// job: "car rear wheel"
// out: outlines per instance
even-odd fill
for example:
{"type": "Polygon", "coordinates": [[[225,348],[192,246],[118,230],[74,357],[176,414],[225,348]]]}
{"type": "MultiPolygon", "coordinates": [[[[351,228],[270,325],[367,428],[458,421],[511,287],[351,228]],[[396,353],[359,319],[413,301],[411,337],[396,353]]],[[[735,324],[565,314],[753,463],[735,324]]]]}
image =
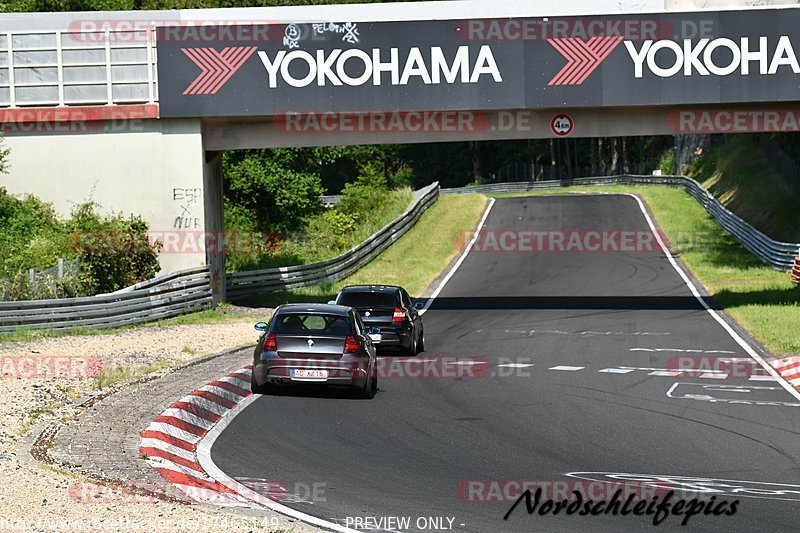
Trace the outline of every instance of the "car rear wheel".
{"type": "Polygon", "coordinates": [[[411,357],[415,356],[418,352],[418,348],[417,337],[412,337],[408,348],[406,352],[406,355],[411,357]]]}
{"type": "Polygon", "coordinates": [[[255,376],[251,376],[251,392],[254,394],[261,394],[261,395],[273,393],[276,388],[272,385],[266,384],[262,385],[258,385],[255,380],[255,376]]]}
{"type": "Polygon", "coordinates": [[[421,330],[419,337],[419,339],[417,345],[417,353],[423,352],[425,350],[424,339],[424,330],[421,330]]]}
{"type": "Polygon", "coordinates": [[[370,399],[374,398],[377,392],[378,386],[378,382],[377,367],[372,372],[370,379],[368,379],[363,388],[359,388],[359,394],[362,398],[366,399],[370,399]]]}

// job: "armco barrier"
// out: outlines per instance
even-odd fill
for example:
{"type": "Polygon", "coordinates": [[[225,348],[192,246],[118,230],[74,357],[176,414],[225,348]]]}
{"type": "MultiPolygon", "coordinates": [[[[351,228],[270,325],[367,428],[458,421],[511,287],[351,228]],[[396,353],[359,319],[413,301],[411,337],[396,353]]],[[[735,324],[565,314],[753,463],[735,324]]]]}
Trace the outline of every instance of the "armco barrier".
{"type": "Polygon", "coordinates": [[[114,293],[78,298],[0,302],[0,332],[6,332],[21,328],[63,330],[78,327],[85,329],[95,329],[129,325],[153,321],[211,307],[211,291],[209,269],[205,266],[169,273],[114,293]]]}
{"type": "MultiPolygon", "coordinates": [[[[0,302],[0,333],[21,329],[37,329],[64,330],[73,328],[96,329],[130,325],[163,319],[208,308],[212,305],[210,274],[207,265],[165,274],[109,294],[77,298],[0,302]]],[[[439,191],[438,182],[416,192],[413,204],[399,217],[356,247],[335,258],[322,262],[299,266],[229,274],[227,287],[229,299],[240,299],[247,294],[300,287],[345,277],[363,266],[408,230],[438,197],[439,191]]]]}
{"type": "Polygon", "coordinates": [[[252,294],[285,290],[303,287],[340,279],[346,277],[365,265],[372,259],[410,229],[426,209],[437,200],[439,192],[438,182],[415,192],[414,202],[401,216],[371,236],[367,240],[341,255],[328,260],[310,264],[233,273],[227,274],[226,297],[234,302],[252,294]]]}
{"type": "Polygon", "coordinates": [[[491,194],[514,193],[582,185],[607,185],[611,184],[634,185],[661,185],[681,187],[698,201],[717,222],[749,251],[778,270],[785,272],[791,269],[800,249],[800,243],[790,243],[775,241],[759,231],[726,208],[708,191],[693,179],[681,176],[649,176],[621,175],[619,176],[593,177],[533,182],[519,182],[501,183],[450,189],[442,189],[441,194],[467,194],[472,193],[491,194]]]}

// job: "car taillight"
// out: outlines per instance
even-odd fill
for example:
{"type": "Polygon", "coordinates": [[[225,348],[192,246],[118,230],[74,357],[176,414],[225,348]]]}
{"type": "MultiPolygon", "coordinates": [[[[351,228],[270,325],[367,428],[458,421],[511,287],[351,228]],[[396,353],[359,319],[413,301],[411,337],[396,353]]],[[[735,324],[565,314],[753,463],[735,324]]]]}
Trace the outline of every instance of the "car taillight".
{"type": "Polygon", "coordinates": [[[357,353],[361,346],[357,339],[352,336],[348,336],[345,341],[344,353],[357,353]]]}
{"type": "Polygon", "coordinates": [[[264,349],[268,351],[277,351],[277,346],[276,337],[275,333],[270,333],[264,338],[263,345],[264,349]]]}
{"type": "Polygon", "coordinates": [[[393,314],[392,322],[402,322],[406,321],[407,317],[405,312],[403,309],[399,308],[395,308],[393,314]]]}

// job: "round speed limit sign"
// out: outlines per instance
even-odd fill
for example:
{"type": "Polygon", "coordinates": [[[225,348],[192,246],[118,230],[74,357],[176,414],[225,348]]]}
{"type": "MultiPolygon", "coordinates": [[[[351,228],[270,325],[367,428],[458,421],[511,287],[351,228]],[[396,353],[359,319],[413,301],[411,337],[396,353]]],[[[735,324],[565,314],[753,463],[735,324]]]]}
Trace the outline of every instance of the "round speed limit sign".
{"type": "Polygon", "coordinates": [[[557,136],[561,137],[566,136],[572,131],[573,127],[573,120],[569,115],[565,114],[559,114],[554,116],[551,122],[551,131],[557,136]]]}

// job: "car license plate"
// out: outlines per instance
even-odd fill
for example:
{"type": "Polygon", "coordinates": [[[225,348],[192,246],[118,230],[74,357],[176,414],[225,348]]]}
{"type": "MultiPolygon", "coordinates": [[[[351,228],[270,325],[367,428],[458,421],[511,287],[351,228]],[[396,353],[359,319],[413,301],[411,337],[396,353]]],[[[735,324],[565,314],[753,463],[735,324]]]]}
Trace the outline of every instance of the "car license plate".
{"type": "Polygon", "coordinates": [[[374,343],[380,343],[382,339],[382,334],[369,334],[369,336],[373,342],[374,343]]]}
{"type": "Polygon", "coordinates": [[[290,378],[293,380],[320,381],[325,381],[328,377],[328,370],[296,369],[290,369],[290,378]]]}

